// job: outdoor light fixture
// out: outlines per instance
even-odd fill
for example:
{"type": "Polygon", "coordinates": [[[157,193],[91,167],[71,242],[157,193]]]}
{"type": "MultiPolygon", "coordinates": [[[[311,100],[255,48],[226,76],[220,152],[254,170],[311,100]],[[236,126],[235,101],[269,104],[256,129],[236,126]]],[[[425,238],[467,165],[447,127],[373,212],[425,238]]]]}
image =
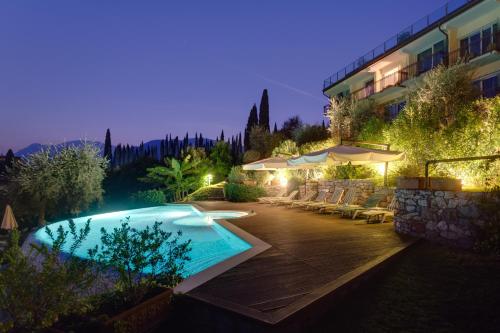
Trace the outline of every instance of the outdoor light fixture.
{"type": "Polygon", "coordinates": [[[208,185],[206,186],[210,186],[213,179],[213,176],[211,174],[207,174],[205,177],[205,183],[208,185]]]}
{"type": "Polygon", "coordinates": [[[279,180],[280,184],[282,187],[286,187],[288,182],[287,177],[286,179],[285,175],[281,174],[279,176],[279,180]]]}
{"type": "Polygon", "coordinates": [[[376,170],[379,175],[384,176],[385,172],[385,164],[383,163],[378,163],[380,164],[376,164],[375,167],[376,170]]]}

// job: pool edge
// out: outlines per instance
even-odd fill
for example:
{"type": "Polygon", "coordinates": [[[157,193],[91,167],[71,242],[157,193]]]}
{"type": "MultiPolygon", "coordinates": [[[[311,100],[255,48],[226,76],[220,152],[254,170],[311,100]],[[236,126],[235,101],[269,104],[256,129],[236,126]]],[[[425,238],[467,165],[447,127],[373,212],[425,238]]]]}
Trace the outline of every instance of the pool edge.
{"type": "MultiPolygon", "coordinates": [[[[252,246],[251,248],[214,265],[200,272],[189,277],[179,284],[174,289],[174,293],[186,293],[240,264],[261,253],[272,247],[272,246],[235,225],[224,219],[217,219],[217,223],[252,246]]],[[[188,203],[202,212],[206,211],[204,208],[194,203],[188,203]]]]}

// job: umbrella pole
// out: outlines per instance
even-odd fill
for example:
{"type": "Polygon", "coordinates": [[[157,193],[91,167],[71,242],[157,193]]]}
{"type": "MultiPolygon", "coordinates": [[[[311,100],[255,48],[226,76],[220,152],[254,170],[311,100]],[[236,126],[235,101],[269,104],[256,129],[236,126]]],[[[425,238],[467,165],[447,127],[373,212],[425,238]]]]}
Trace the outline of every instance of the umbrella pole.
{"type": "Polygon", "coordinates": [[[385,162],[384,173],[384,187],[387,187],[388,185],[388,162],[385,162]]]}

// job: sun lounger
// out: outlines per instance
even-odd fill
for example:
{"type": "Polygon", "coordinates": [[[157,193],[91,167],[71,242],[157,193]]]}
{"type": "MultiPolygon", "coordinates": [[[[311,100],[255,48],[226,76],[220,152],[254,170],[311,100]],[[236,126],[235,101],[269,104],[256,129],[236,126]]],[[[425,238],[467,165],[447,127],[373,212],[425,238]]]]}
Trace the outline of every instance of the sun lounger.
{"type": "Polygon", "coordinates": [[[380,223],[384,223],[387,216],[394,216],[394,211],[396,210],[397,206],[397,201],[395,196],[394,196],[391,201],[387,208],[377,207],[374,209],[367,210],[359,212],[358,211],[354,217],[359,216],[363,217],[363,216],[367,218],[367,223],[369,223],[373,222],[373,220],[379,221],[380,223]]]}
{"type": "Polygon", "coordinates": [[[337,204],[326,204],[318,211],[321,213],[330,213],[332,214],[338,210],[339,208],[347,206],[352,204],[354,201],[356,197],[357,192],[356,188],[348,188],[347,193],[342,197],[341,201],[337,204]]]}
{"type": "Polygon", "coordinates": [[[337,187],[330,196],[328,196],[325,202],[317,202],[311,203],[304,207],[305,209],[312,210],[318,210],[325,207],[329,205],[338,205],[340,202],[344,193],[344,189],[339,187],[337,187]]]}
{"type": "Polygon", "coordinates": [[[262,197],[258,198],[258,203],[263,203],[261,204],[268,203],[273,200],[274,200],[278,198],[285,198],[286,193],[286,189],[282,189],[277,195],[273,197],[262,197]]]}
{"type": "Polygon", "coordinates": [[[285,200],[279,201],[274,204],[279,205],[290,205],[294,203],[310,201],[311,200],[317,195],[317,192],[313,191],[315,192],[311,192],[308,194],[306,194],[304,198],[295,200],[285,200]]]}
{"type": "Polygon", "coordinates": [[[277,197],[273,199],[269,198],[267,203],[271,204],[275,204],[275,203],[283,201],[287,201],[291,200],[296,197],[299,191],[297,190],[293,190],[295,191],[290,192],[288,196],[284,197],[277,197]]]}
{"type": "Polygon", "coordinates": [[[328,193],[328,190],[320,190],[318,194],[314,200],[305,201],[295,202],[290,205],[291,208],[302,207],[307,207],[307,205],[317,203],[324,203],[328,193]]]}
{"type": "Polygon", "coordinates": [[[336,210],[342,216],[348,216],[354,218],[358,211],[370,210],[378,206],[378,205],[383,198],[387,195],[383,193],[372,193],[366,200],[362,205],[347,205],[336,210]]]}

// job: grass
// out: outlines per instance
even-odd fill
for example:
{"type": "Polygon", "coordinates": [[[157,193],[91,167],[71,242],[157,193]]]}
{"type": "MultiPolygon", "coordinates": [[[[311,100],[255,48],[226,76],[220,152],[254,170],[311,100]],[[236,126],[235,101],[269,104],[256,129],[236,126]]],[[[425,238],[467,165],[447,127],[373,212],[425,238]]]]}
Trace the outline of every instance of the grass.
{"type": "Polygon", "coordinates": [[[497,332],[500,328],[500,261],[457,250],[451,249],[426,242],[421,242],[410,249],[379,275],[355,291],[340,305],[330,311],[312,331],[387,332],[497,332]]]}

